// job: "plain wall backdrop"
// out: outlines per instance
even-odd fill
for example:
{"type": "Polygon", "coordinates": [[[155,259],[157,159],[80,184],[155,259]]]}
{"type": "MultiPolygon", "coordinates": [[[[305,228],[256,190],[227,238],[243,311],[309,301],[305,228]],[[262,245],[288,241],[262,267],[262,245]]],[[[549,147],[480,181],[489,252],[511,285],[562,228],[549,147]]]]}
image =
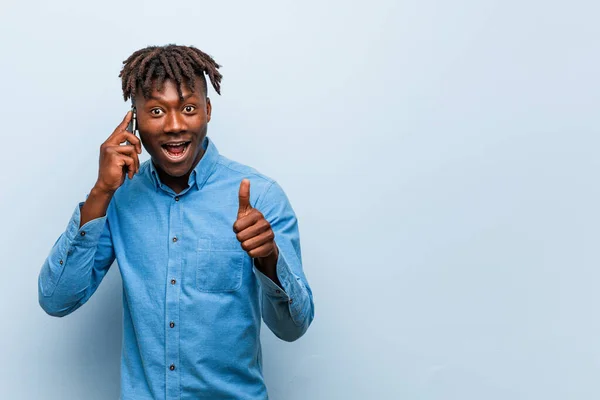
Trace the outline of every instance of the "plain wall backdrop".
{"type": "Polygon", "coordinates": [[[600,399],[600,247],[598,106],[600,102],[600,30],[598,1],[371,0],[363,1],[82,2],[65,0],[32,2],[4,0],[0,8],[0,113],[1,117],[0,198],[2,277],[0,281],[0,399],[117,399],[121,334],[121,281],[116,263],[87,305],[62,320],[45,315],[37,303],[37,278],[41,265],[78,202],[83,200],[97,178],[99,147],[129,110],[122,97],[118,74],[124,59],[140,47],[173,43],[198,46],[223,65],[222,97],[210,92],[214,112],[208,131],[223,155],[252,166],[281,183],[299,216],[305,271],[314,292],[316,319],[306,335],[295,343],[283,343],[263,326],[264,372],[272,400],[389,399],[445,400],[600,399]]]}

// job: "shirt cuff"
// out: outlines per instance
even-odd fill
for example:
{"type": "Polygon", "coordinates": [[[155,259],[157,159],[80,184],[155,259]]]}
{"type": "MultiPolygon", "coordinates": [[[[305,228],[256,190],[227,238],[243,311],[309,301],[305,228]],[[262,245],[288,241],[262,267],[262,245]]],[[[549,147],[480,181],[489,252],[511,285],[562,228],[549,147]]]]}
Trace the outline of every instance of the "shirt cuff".
{"type": "Polygon", "coordinates": [[[289,305],[292,316],[295,317],[301,314],[302,303],[301,298],[304,292],[298,278],[295,276],[286,260],[284,253],[280,249],[276,269],[276,274],[282,286],[282,288],[255,267],[255,271],[264,294],[274,300],[286,301],[289,305]]]}
{"type": "Polygon", "coordinates": [[[70,222],[67,228],[66,235],[72,245],[76,245],[80,247],[93,247],[97,245],[106,223],[107,216],[100,217],[87,222],[84,226],[79,227],[81,220],[81,208],[85,202],[80,202],[76,208],[73,214],[70,222]]]}

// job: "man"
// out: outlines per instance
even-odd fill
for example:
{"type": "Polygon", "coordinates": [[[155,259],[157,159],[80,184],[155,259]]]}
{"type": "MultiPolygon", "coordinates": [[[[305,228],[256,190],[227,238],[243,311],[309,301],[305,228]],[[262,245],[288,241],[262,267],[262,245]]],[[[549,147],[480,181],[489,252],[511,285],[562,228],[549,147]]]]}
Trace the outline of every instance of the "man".
{"type": "Polygon", "coordinates": [[[212,140],[207,137],[207,125],[212,114],[205,73],[219,95],[221,76],[214,58],[193,47],[169,45],[145,48],[135,52],[125,61],[121,75],[124,99],[131,98],[136,107],[139,138],[126,129],[132,118],[131,111],[101,146],[98,178],[85,201],[77,206],[65,231],[54,245],[39,274],[39,303],[52,316],[66,316],[82,306],[93,294],[116,258],[123,281],[124,330],[121,364],[121,400],[168,399],[268,399],[262,373],[260,318],[281,340],[294,341],[305,333],[314,316],[312,293],[302,269],[299,235],[296,216],[284,192],[276,182],[252,169],[221,156],[212,140]],[[138,158],[143,146],[152,159],[141,164],[138,158]]]}

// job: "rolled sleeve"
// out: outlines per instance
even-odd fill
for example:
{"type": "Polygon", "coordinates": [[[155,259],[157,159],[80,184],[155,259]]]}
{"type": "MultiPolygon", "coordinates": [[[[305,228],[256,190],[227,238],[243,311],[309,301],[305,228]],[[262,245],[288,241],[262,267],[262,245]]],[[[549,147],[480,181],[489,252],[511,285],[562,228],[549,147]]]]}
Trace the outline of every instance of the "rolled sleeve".
{"type": "Polygon", "coordinates": [[[41,306],[48,314],[56,316],[63,316],[73,311],[87,301],[87,300],[95,290],[113,261],[114,256],[107,217],[105,216],[92,220],[80,227],[82,202],[77,205],[65,230],[56,241],[42,267],[38,279],[39,301],[41,306]]]}
{"type": "Polygon", "coordinates": [[[306,332],[314,317],[314,307],[311,290],[302,267],[300,240],[297,218],[286,195],[277,183],[273,182],[265,191],[257,202],[256,207],[263,213],[270,224],[275,235],[275,242],[279,250],[276,271],[281,287],[255,268],[257,279],[262,292],[263,301],[262,303],[263,319],[269,328],[279,337],[287,341],[296,340],[306,332]]]}
{"type": "Polygon", "coordinates": [[[81,219],[81,207],[85,204],[81,201],[75,209],[66,231],[67,241],[72,244],[82,247],[95,247],[98,243],[103,231],[107,219],[106,215],[92,220],[80,227],[81,219]]]}
{"type": "Polygon", "coordinates": [[[277,277],[283,287],[281,287],[260,271],[255,268],[256,273],[263,292],[271,301],[278,302],[287,303],[293,320],[298,325],[302,323],[303,319],[303,312],[301,299],[305,298],[306,294],[304,289],[301,284],[300,279],[295,276],[286,260],[285,256],[280,250],[276,268],[277,277]]]}

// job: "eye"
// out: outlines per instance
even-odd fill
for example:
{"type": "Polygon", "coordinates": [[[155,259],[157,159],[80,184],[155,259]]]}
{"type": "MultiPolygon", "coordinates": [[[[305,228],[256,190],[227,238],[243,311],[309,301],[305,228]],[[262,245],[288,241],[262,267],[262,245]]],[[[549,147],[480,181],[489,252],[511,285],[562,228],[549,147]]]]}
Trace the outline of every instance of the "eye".
{"type": "Polygon", "coordinates": [[[158,116],[162,115],[163,111],[159,108],[155,108],[151,110],[150,109],[150,113],[153,115],[151,116],[158,116]]]}
{"type": "Polygon", "coordinates": [[[189,113],[193,112],[196,108],[195,106],[189,105],[184,107],[185,112],[189,113]]]}

